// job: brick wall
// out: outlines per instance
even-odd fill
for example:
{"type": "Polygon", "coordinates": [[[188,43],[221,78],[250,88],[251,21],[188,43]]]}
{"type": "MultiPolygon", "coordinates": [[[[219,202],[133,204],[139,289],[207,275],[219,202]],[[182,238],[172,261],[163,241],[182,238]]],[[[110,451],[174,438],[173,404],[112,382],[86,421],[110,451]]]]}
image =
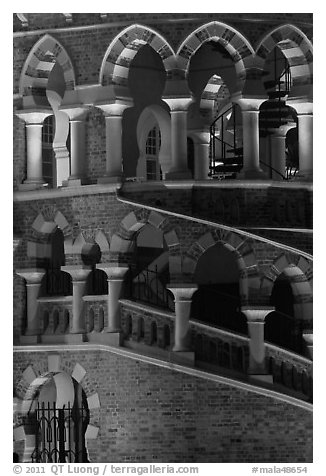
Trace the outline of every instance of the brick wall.
{"type": "MultiPolygon", "coordinates": [[[[69,373],[77,362],[86,369],[86,378],[81,382],[87,394],[95,391],[99,394],[100,410],[91,412],[91,423],[100,427],[97,440],[89,440],[88,446],[91,462],[228,462],[283,462],[300,463],[312,461],[312,414],[305,410],[277,400],[223,384],[213,382],[167,369],[158,367],[111,353],[97,351],[61,352],[61,368],[69,373]]],[[[20,382],[27,362],[40,371],[47,367],[47,353],[16,353],[14,360],[14,385],[20,389],[19,397],[23,398],[20,382]]],[[[16,451],[21,451],[22,444],[17,444],[16,451]]]]}

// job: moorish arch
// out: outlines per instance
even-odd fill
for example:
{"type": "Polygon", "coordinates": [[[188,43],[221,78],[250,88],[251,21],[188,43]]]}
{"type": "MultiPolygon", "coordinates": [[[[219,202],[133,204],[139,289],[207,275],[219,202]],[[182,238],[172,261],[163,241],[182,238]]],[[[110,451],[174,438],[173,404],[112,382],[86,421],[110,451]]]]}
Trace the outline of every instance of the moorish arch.
{"type": "Polygon", "coordinates": [[[176,230],[170,226],[168,218],[155,211],[150,211],[141,209],[130,212],[121,222],[119,231],[112,236],[110,247],[110,253],[115,254],[119,256],[119,260],[128,262],[132,253],[134,252],[136,245],[136,238],[140,230],[146,225],[150,225],[155,229],[163,233],[164,243],[168,250],[169,270],[170,274],[181,274],[181,259],[180,242],[176,230]]]}
{"type": "Polygon", "coordinates": [[[145,108],[139,117],[137,125],[137,139],[139,151],[139,155],[137,167],[137,176],[144,177],[144,164],[146,157],[146,143],[149,133],[156,124],[158,126],[160,133],[160,149],[158,155],[158,161],[160,165],[164,180],[165,174],[170,170],[171,164],[171,119],[169,114],[165,109],[158,105],[152,105],[145,108]]]}
{"type": "Polygon", "coordinates": [[[293,25],[288,24],[276,28],[265,36],[256,49],[256,53],[255,62],[263,68],[265,60],[269,54],[273,51],[276,46],[281,50],[289,65],[291,73],[292,85],[289,95],[289,99],[297,96],[310,98],[312,94],[313,70],[313,49],[312,44],[305,34],[297,27],[293,25]]]}
{"type": "Polygon", "coordinates": [[[100,409],[100,402],[99,397],[93,386],[85,368],[78,362],[73,366],[67,367],[62,357],[56,353],[48,354],[47,363],[41,361],[36,365],[28,365],[22,373],[22,377],[16,387],[17,391],[17,395],[22,395],[22,399],[16,398],[16,411],[25,417],[24,422],[14,428],[14,441],[24,441],[24,449],[23,462],[31,462],[32,454],[36,446],[36,437],[35,432],[28,424],[28,415],[36,411],[38,403],[42,402],[41,406],[47,407],[53,404],[53,399],[57,409],[62,409],[73,406],[78,397],[77,393],[83,392],[87,413],[87,417],[86,424],[83,429],[83,437],[89,456],[92,457],[90,449],[91,442],[97,438],[99,430],[96,419],[96,410],[100,409]]]}
{"type": "Polygon", "coordinates": [[[283,253],[275,259],[273,263],[265,274],[261,285],[263,293],[271,298],[275,284],[281,278],[287,281],[290,287],[293,297],[293,306],[294,318],[299,320],[312,321],[313,315],[313,302],[312,279],[313,272],[312,269],[312,262],[303,257],[298,257],[294,259],[287,254],[283,253]]]}
{"type": "Polygon", "coordinates": [[[234,259],[239,270],[239,287],[241,303],[242,305],[250,303],[255,304],[255,300],[260,286],[260,280],[256,258],[251,244],[243,237],[234,232],[229,232],[222,230],[216,230],[213,232],[209,232],[202,236],[189,248],[183,261],[183,273],[193,279],[199,260],[206,251],[220,242],[229,251],[234,255],[234,259]]]}
{"type": "Polygon", "coordinates": [[[35,43],[26,60],[20,78],[19,91],[23,98],[24,106],[32,107],[41,105],[45,106],[49,105],[46,92],[48,86],[48,82],[52,72],[56,65],[60,65],[63,74],[65,90],[73,90],[75,86],[75,73],[69,55],[59,41],[47,33],[35,43]]]}
{"type": "Polygon", "coordinates": [[[202,45],[209,41],[215,41],[221,45],[230,55],[233,61],[237,77],[237,91],[241,92],[246,76],[246,69],[251,66],[251,61],[254,54],[254,50],[248,40],[239,32],[234,28],[229,25],[216,21],[214,21],[201,26],[191,33],[181,44],[177,52],[177,59],[179,68],[184,71],[186,78],[188,74],[191,58],[202,45]]]}
{"type": "Polygon", "coordinates": [[[113,84],[115,93],[127,97],[131,97],[128,85],[128,80],[131,62],[135,57],[140,49],[145,45],[149,45],[161,57],[166,73],[175,68],[175,55],[172,48],[163,36],[149,27],[137,24],[134,24],[124,29],[114,38],[107,50],[103,59],[100,71],[99,82],[104,86],[113,84]]]}

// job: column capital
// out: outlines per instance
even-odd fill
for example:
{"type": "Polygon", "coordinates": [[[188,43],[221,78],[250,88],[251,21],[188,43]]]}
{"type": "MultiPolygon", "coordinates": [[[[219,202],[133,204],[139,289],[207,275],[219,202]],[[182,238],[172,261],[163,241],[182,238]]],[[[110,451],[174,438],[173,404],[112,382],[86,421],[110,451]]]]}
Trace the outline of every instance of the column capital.
{"type": "Polygon", "coordinates": [[[194,283],[171,283],[166,286],[166,288],[170,290],[173,294],[175,298],[175,302],[190,301],[191,301],[192,297],[194,293],[198,289],[198,285],[194,283]]]}
{"type": "Polygon", "coordinates": [[[110,102],[104,103],[106,102],[94,104],[94,106],[100,109],[104,112],[105,117],[121,117],[125,109],[132,107],[134,103],[132,99],[126,99],[122,100],[117,100],[110,102]]]}
{"type": "Polygon", "coordinates": [[[17,115],[20,119],[24,120],[27,125],[43,125],[45,118],[53,114],[53,111],[50,109],[36,109],[34,110],[19,110],[15,111],[15,115],[17,115]]]}
{"type": "Polygon", "coordinates": [[[235,98],[231,101],[239,105],[242,111],[253,112],[259,112],[259,109],[262,103],[266,101],[266,98],[246,98],[240,97],[242,98],[235,98]]]}
{"type": "Polygon", "coordinates": [[[39,268],[28,268],[24,269],[20,269],[16,270],[16,274],[25,279],[26,283],[29,284],[40,284],[42,279],[46,272],[45,269],[39,268]]]}
{"type": "Polygon", "coordinates": [[[127,266],[113,266],[108,263],[98,263],[95,268],[104,271],[107,275],[108,280],[112,281],[113,280],[123,280],[126,273],[129,269],[127,266]]]}
{"type": "Polygon", "coordinates": [[[190,96],[188,97],[172,97],[164,98],[163,96],[162,100],[168,104],[170,108],[171,112],[186,112],[188,109],[189,105],[193,102],[193,98],[190,96]]]}
{"type": "Polygon", "coordinates": [[[86,280],[88,275],[91,271],[92,270],[91,266],[81,265],[67,265],[65,266],[61,266],[61,271],[67,272],[72,278],[73,282],[82,282],[86,280]]]}
{"type": "Polygon", "coordinates": [[[273,137],[278,137],[285,138],[286,135],[289,130],[296,127],[296,123],[294,122],[289,122],[289,123],[282,125],[279,127],[278,128],[270,129],[273,137]]]}
{"type": "Polygon", "coordinates": [[[64,106],[60,107],[60,110],[68,115],[70,121],[84,121],[86,117],[89,110],[89,106],[79,105],[66,105],[68,106],[64,106]]]}
{"type": "Polygon", "coordinates": [[[249,323],[252,322],[261,323],[263,324],[267,315],[272,312],[275,311],[275,307],[271,306],[244,306],[242,307],[241,308],[241,312],[244,313],[249,323]]]}
{"type": "Polygon", "coordinates": [[[195,129],[188,132],[192,139],[193,138],[196,144],[209,144],[210,142],[210,132],[208,131],[203,130],[199,129],[195,129]]]}
{"type": "Polygon", "coordinates": [[[313,113],[313,103],[311,102],[307,102],[297,101],[288,99],[287,101],[287,105],[291,107],[296,111],[298,115],[312,115],[313,113]]]}

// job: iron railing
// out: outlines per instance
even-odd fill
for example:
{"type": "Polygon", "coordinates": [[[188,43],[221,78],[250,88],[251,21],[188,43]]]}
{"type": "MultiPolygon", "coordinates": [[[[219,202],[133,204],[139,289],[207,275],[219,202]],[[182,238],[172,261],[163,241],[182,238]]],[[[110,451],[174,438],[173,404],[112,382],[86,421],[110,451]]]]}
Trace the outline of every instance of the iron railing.
{"type": "Polygon", "coordinates": [[[169,281],[167,272],[160,272],[159,274],[157,264],[154,269],[145,268],[139,272],[138,271],[134,272],[131,267],[129,267],[128,290],[129,297],[132,299],[150,304],[167,309],[173,309],[173,300],[170,293],[166,288],[166,283],[169,281]]]}
{"type": "Polygon", "coordinates": [[[37,408],[34,413],[28,415],[30,423],[33,422],[36,433],[36,442],[34,450],[31,457],[33,463],[70,463],[88,462],[84,436],[89,419],[89,412],[85,407],[78,408],[69,406],[61,408],[57,408],[55,402],[51,407],[49,401],[46,406],[43,401],[42,405],[39,402],[37,408]]]}

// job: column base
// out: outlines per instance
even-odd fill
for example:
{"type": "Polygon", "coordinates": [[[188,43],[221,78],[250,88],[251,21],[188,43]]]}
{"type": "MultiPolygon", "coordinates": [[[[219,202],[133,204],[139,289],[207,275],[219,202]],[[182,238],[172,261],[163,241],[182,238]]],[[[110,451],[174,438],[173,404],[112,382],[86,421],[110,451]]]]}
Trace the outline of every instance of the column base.
{"type": "Polygon", "coordinates": [[[33,190],[42,189],[48,186],[48,185],[46,182],[42,181],[31,181],[27,180],[20,184],[18,186],[18,190],[21,191],[28,191],[33,190]]]}
{"type": "Polygon", "coordinates": [[[26,344],[24,345],[32,344],[36,344],[40,343],[40,336],[38,335],[23,335],[21,336],[20,336],[19,340],[21,344],[26,344]]]}
{"type": "Polygon", "coordinates": [[[242,169],[237,175],[236,179],[239,180],[248,180],[252,179],[257,180],[255,179],[265,180],[269,180],[268,176],[260,169],[255,169],[247,169],[246,170],[242,169]]]}
{"type": "Polygon", "coordinates": [[[300,171],[293,177],[292,181],[307,182],[313,182],[313,172],[312,170],[309,170],[305,171],[300,171]]]}
{"type": "Polygon", "coordinates": [[[191,180],[192,178],[191,172],[189,170],[187,171],[173,171],[166,173],[165,178],[165,180],[191,180]]]}
{"type": "Polygon", "coordinates": [[[63,181],[62,184],[63,187],[80,187],[80,186],[88,184],[90,182],[85,178],[68,178],[68,180],[63,181]]]}
{"type": "Polygon", "coordinates": [[[195,362],[195,353],[190,351],[180,351],[176,352],[174,351],[170,353],[170,355],[171,361],[175,363],[184,364],[194,366],[195,362]]]}
{"type": "Polygon", "coordinates": [[[109,333],[104,331],[100,332],[102,333],[92,332],[94,333],[89,333],[87,334],[87,338],[88,342],[94,342],[104,344],[111,346],[118,347],[122,346],[123,342],[123,336],[121,332],[111,332],[109,333]]]}
{"type": "Polygon", "coordinates": [[[42,335],[41,338],[41,343],[54,344],[74,344],[83,343],[84,341],[84,334],[80,333],[76,334],[54,334],[42,335]]]}
{"type": "Polygon", "coordinates": [[[122,177],[118,175],[114,176],[105,176],[98,178],[97,182],[98,184],[115,183],[121,183],[122,181],[122,177]]]}
{"type": "Polygon", "coordinates": [[[273,384],[273,375],[269,374],[249,374],[249,379],[254,381],[256,380],[262,382],[269,383],[273,384]]]}

